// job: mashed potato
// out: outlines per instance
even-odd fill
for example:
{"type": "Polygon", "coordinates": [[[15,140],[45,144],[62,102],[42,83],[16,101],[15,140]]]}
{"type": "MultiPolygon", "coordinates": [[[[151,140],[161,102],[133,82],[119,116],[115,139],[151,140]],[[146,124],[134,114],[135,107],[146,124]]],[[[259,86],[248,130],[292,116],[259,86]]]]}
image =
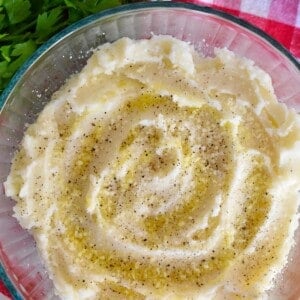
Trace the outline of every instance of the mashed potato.
{"type": "Polygon", "coordinates": [[[287,262],[287,256],[294,242],[293,236],[298,223],[299,190],[300,186],[300,120],[296,113],[277,101],[269,75],[254,65],[252,61],[238,57],[226,49],[216,49],[214,58],[204,58],[188,44],[168,36],[155,36],[148,40],[136,41],[124,38],[96,50],[82,71],[69,79],[40,114],[36,122],[29,127],[12,164],[11,172],[5,184],[6,194],[16,200],[15,215],[21,225],[32,233],[58,294],[63,299],[255,299],[264,298],[274,279],[287,262]]]}

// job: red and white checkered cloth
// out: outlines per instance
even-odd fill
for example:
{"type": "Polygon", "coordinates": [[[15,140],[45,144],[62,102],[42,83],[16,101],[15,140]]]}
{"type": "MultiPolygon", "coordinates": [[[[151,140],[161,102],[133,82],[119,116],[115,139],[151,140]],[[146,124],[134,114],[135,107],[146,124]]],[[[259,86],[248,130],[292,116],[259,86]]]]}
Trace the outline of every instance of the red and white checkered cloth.
{"type": "Polygon", "coordinates": [[[300,61],[300,0],[183,0],[180,2],[185,2],[209,6],[226,12],[241,18],[258,27],[267,33],[279,42],[295,56],[300,61]]]}
{"type": "MultiPolygon", "coordinates": [[[[208,6],[219,9],[239,17],[258,27],[263,30],[287,48],[294,56],[300,60],[300,0],[183,0],[180,2],[186,2],[208,6]]],[[[7,299],[4,295],[8,296],[10,294],[0,279],[0,300],[7,299]]]]}
{"type": "Polygon", "coordinates": [[[12,299],[12,296],[11,298],[10,293],[9,291],[1,280],[0,281],[0,300],[8,300],[12,299]]]}

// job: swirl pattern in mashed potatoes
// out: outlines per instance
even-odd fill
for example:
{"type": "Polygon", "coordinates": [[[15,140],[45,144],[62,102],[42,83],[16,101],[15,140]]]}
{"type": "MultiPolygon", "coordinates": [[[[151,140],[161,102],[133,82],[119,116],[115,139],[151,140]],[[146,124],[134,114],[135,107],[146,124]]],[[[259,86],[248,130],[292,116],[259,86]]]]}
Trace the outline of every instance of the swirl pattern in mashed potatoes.
{"type": "Polygon", "coordinates": [[[215,58],[205,58],[196,52],[191,45],[167,36],[155,36],[149,40],[134,41],[126,38],[101,46],[89,60],[82,72],[70,78],[41,113],[36,122],[28,128],[20,148],[14,159],[11,172],[5,185],[7,194],[16,200],[15,214],[22,226],[32,232],[59,295],[64,299],[234,299],[263,297],[265,291],[272,286],[272,281],[286,263],[297,221],[299,178],[299,145],[300,121],[295,112],[278,103],[268,75],[248,60],[237,57],[228,50],[216,50],[215,58]]]}

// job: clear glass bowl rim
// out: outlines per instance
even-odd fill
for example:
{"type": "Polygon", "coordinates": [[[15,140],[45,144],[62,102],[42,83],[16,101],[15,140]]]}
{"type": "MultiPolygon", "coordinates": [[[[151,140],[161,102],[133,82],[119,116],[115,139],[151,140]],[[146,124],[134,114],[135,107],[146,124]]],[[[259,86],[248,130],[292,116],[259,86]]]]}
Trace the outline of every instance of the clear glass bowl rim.
{"type": "MultiPolygon", "coordinates": [[[[158,1],[156,2],[147,2],[133,3],[124,5],[94,14],[82,19],[67,27],[52,37],[35,51],[23,64],[12,78],[0,96],[0,115],[5,104],[23,76],[35,63],[37,61],[50,49],[56,45],[62,40],[74,32],[80,30],[86,26],[98,21],[103,18],[112,17],[112,16],[132,11],[148,9],[169,9],[167,8],[183,9],[210,14],[232,22],[246,29],[262,38],[267,43],[272,46],[277,50],[292,63],[299,72],[300,70],[300,64],[297,60],[286,48],[273,38],[262,30],[246,21],[235,16],[229,14],[220,10],[203,5],[197,5],[190,3],[163,1],[158,1]]],[[[9,288],[16,299],[22,299],[13,279],[9,277],[8,273],[4,280],[8,282],[9,288]]],[[[0,264],[1,262],[1,252],[0,254],[0,264]]],[[[5,267],[3,264],[3,268],[5,272],[5,267]]]]}
{"type": "Polygon", "coordinates": [[[239,25],[259,36],[269,44],[275,48],[291,62],[295,66],[298,71],[300,71],[300,64],[297,60],[286,48],[273,38],[257,27],[244,20],[217,9],[205,6],[179,2],[171,2],[169,1],[165,2],[159,1],[157,2],[144,2],[124,5],[97,13],[87,17],[67,27],[52,37],[35,51],[30,58],[27,59],[10,81],[0,96],[0,113],[7,100],[17,85],[19,81],[26,72],[41,56],[67,36],[76,31],[81,29],[85,26],[97,21],[102,18],[141,9],[170,8],[176,8],[202,12],[223,18],[239,25]]]}

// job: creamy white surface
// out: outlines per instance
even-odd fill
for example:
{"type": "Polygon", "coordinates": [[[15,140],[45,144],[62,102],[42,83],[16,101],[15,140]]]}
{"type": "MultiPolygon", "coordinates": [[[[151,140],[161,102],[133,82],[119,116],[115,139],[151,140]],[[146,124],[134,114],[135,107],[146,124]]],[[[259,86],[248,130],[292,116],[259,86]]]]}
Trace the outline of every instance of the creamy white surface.
{"type": "Polygon", "coordinates": [[[15,156],[10,174],[5,184],[6,194],[16,200],[15,215],[22,226],[32,232],[59,295],[64,299],[122,299],[131,297],[135,299],[253,299],[264,298],[274,278],[287,262],[287,256],[293,244],[293,235],[298,223],[300,163],[299,147],[300,121],[296,113],[277,101],[269,76],[250,61],[236,56],[226,49],[216,49],[214,58],[203,58],[189,44],[167,36],[155,36],[148,40],[134,41],[126,38],[102,46],[92,55],[83,71],[69,79],[26,132],[20,150],[15,156]]]}

